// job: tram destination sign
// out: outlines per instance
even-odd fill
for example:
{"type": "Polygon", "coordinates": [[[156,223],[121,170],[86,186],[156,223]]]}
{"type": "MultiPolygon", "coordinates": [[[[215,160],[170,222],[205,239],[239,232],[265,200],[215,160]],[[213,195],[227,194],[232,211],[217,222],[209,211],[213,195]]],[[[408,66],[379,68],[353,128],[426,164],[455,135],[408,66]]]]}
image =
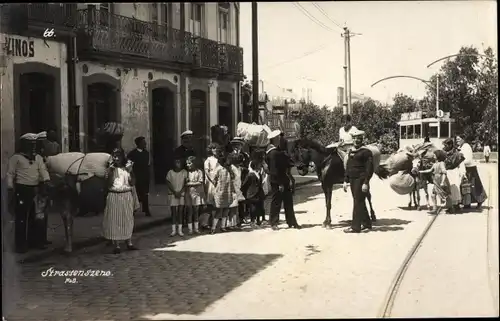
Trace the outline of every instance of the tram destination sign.
{"type": "Polygon", "coordinates": [[[401,121],[415,120],[422,119],[422,111],[418,111],[416,112],[402,113],[401,116],[401,121]]]}

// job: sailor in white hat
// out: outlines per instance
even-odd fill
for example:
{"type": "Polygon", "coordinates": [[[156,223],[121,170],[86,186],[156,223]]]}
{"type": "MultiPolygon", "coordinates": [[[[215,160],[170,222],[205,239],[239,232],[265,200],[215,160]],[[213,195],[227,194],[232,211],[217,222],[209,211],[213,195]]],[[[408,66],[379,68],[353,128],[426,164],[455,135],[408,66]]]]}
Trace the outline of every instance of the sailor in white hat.
{"type": "Polygon", "coordinates": [[[179,159],[181,159],[184,163],[184,165],[188,157],[192,156],[196,157],[197,156],[195,151],[193,148],[193,131],[189,130],[187,130],[182,133],[181,134],[181,145],[174,150],[174,156],[179,159]]]}
{"type": "Polygon", "coordinates": [[[283,139],[280,130],[273,130],[268,136],[270,143],[266,151],[266,161],[268,165],[269,174],[269,178],[271,185],[271,196],[270,223],[273,230],[278,230],[279,218],[279,214],[283,205],[285,212],[286,221],[289,227],[299,229],[301,228],[296,219],[293,206],[293,201],[294,179],[290,172],[290,159],[283,150],[279,148],[281,140],[283,139]]]}
{"type": "Polygon", "coordinates": [[[369,191],[369,183],[373,173],[373,157],[372,152],[363,145],[364,136],[365,132],[356,128],[350,133],[354,140],[354,147],[349,151],[343,187],[344,191],[347,192],[347,184],[350,184],[351,191],[353,196],[353,215],[351,227],[347,228],[344,232],[349,233],[358,233],[364,230],[370,230],[372,227],[372,223],[365,202],[367,194],[369,191]]]}
{"type": "Polygon", "coordinates": [[[184,131],[183,133],[181,133],[180,137],[183,138],[183,137],[191,135],[191,136],[193,135],[193,131],[189,130],[184,131]]]}
{"type": "MultiPolygon", "coordinates": [[[[31,213],[35,208],[34,204],[35,198],[43,189],[42,184],[51,180],[45,164],[41,156],[36,153],[36,148],[37,134],[28,133],[20,136],[20,147],[19,152],[14,154],[9,160],[6,178],[7,182],[9,203],[15,208],[11,209],[15,214],[15,239],[16,251],[23,253],[27,251],[29,247],[45,247],[45,241],[42,229],[44,224],[35,224],[39,227],[34,230],[27,230],[33,225],[35,217],[35,213],[31,213]]],[[[36,220],[41,222],[44,217],[40,217],[36,220]]]]}

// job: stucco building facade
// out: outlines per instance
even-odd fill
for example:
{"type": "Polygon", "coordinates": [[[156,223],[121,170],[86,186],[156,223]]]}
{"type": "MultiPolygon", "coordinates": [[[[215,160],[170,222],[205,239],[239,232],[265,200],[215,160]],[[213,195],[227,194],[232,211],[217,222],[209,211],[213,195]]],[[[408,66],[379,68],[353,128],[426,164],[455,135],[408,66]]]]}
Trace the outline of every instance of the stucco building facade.
{"type": "Polygon", "coordinates": [[[239,3],[118,3],[70,4],[29,4],[3,5],[2,14],[11,17],[2,25],[0,42],[12,44],[5,53],[6,60],[2,81],[2,162],[13,153],[16,139],[22,132],[41,130],[52,127],[57,129],[63,151],[93,151],[97,129],[108,121],[122,122],[126,129],[122,144],[125,150],[133,149],[135,136],[144,136],[149,144],[156,177],[160,180],[164,173],[159,167],[161,163],[168,163],[172,149],[179,143],[179,134],[188,128],[194,131],[196,148],[202,151],[208,142],[210,125],[225,124],[234,132],[240,109],[240,81],[243,77],[243,53],[239,45],[239,3]],[[43,39],[43,33],[47,28],[54,29],[55,37],[43,39]]]}

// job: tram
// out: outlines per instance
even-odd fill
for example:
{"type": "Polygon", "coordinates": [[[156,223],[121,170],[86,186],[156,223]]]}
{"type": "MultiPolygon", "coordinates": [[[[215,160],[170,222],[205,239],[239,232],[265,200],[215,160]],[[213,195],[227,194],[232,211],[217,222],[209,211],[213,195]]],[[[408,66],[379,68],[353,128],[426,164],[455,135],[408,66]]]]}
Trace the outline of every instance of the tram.
{"type": "Polygon", "coordinates": [[[424,118],[421,110],[417,112],[403,113],[399,122],[398,121],[399,129],[399,147],[410,146],[422,143],[425,137],[428,136],[431,143],[438,147],[442,146],[443,141],[448,138],[453,137],[455,126],[455,120],[450,117],[450,112],[441,112],[441,117],[424,118]]]}

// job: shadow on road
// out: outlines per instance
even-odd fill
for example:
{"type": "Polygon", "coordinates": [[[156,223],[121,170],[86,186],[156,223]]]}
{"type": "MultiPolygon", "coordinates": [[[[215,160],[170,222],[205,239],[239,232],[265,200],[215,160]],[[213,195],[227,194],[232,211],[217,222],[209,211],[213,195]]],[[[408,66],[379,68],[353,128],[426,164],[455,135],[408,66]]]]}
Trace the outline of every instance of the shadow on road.
{"type": "MultiPolygon", "coordinates": [[[[372,231],[384,232],[389,231],[394,231],[403,230],[404,228],[398,225],[406,225],[412,222],[412,221],[405,220],[396,218],[380,218],[375,222],[373,223],[373,227],[372,231]]],[[[351,226],[352,220],[341,220],[336,224],[332,224],[332,228],[343,228],[351,226]]]]}
{"type": "MultiPolygon", "coordinates": [[[[260,255],[256,254],[238,254],[171,251],[135,251],[114,255],[102,255],[98,260],[84,256],[57,262],[46,262],[42,265],[23,265],[20,286],[22,297],[5,316],[7,320],[95,320],[99,319],[124,320],[138,320],[141,316],[162,313],[179,314],[200,314],[210,305],[282,256],[277,254],[260,255]],[[53,267],[57,271],[88,270],[97,270],[110,271],[112,276],[85,276],[75,277],[76,284],[65,283],[66,276],[41,277],[41,273],[53,267]]],[[[10,297],[3,297],[8,301],[10,297]]]]}

